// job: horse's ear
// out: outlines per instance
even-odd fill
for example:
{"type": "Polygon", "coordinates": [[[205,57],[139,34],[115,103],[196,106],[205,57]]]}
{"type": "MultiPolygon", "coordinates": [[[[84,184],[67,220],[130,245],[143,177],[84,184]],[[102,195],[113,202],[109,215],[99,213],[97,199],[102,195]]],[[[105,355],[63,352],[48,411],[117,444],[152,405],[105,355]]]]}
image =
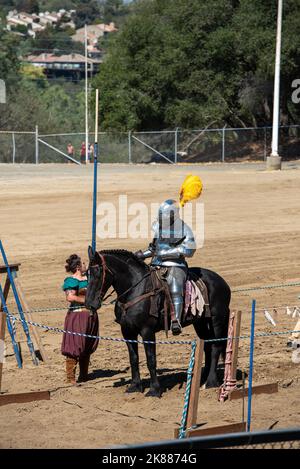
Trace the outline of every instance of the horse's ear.
{"type": "Polygon", "coordinates": [[[91,262],[94,258],[94,254],[93,250],[91,246],[88,247],[88,251],[89,261],[91,262]]]}

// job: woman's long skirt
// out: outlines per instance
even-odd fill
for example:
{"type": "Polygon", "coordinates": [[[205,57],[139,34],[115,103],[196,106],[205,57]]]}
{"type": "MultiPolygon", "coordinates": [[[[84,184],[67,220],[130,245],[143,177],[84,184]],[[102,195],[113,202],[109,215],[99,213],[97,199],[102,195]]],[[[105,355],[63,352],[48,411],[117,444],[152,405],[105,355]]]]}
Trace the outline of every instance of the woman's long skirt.
{"type": "MultiPolygon", "coordinates": [[[[99,322],[97,313],[92,314],[87,310],[83,309],[80,311],[68,311],[64,324],[64,330],[69,331],[96,336],[99,336],[99,322]]],[[[74,358],[78,360],[83,357],[92,354],[97,348],[99,341],[98,339],[84,337],[66,333],[64,333],[62,342],[61,351],[64,356],[74,358]]]]}

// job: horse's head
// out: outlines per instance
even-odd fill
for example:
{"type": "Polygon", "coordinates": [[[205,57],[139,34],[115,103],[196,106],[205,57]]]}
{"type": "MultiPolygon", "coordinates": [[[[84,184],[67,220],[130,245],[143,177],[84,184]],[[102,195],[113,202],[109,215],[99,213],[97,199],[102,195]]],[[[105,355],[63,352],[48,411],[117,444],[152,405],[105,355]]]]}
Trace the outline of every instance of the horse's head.
{"type": "Polygon", "coordinates": [[[113,274],[107,266],[104,257],[101,253],[97,252],[94,253],[91,247],[89,245],[88,253],[89,257],[88,278],[88,288],[87,288],[85,304],[88,309],[95,310],[99,309],[101,306],[103,298],[108,289],[112,283],[112,278],[113,274]]]}

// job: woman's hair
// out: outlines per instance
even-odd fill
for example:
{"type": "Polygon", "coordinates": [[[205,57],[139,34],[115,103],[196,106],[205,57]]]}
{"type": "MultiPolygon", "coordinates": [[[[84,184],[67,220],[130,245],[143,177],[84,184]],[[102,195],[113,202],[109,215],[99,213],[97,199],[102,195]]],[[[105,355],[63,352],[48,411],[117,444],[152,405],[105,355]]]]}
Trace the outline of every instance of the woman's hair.
{"type": "Polygon", "coordinates": [[[66,264],[65,266],[66,272],[70,272],[75,273],[78,267],[80,267],[81,263],[81,259],[77,254],[73,254],[66,260],[66,264]]]}

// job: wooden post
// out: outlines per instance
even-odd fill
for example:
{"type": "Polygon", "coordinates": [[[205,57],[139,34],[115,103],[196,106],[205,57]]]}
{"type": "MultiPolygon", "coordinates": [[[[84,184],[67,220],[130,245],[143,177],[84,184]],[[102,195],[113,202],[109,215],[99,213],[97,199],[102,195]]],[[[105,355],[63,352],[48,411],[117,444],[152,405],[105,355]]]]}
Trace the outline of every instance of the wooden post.
{"type": "MultiPolygon", "coordinates": [[[[27,317],[29,321],[33,322],[33,319],[30,312],[29,313],[30,309],[27,302],[22,288],[19,280],[16,275],[14,279],[15,284],[21,303],[24,313],[27,317]]],[[[33,334],[34,338],[36,342],[37,348],[39,351],[43,360],[43,362],[47,362],[47,356],[43,345],[41,339],[40,335],[37,328],[31,326],[31,330],[33,334]]]]}
{"type": "Polygon", "coordinates": [[[231,379],[234,379],[233,380],[237,378],[237,369],[238,355],[239,341],[241,325],[241,311],[237,311],[235,314],[234,319],[234,326],[233,337],[235,337],[235,339],[233,339],[232,360],[232,368],[231,379]]]}
{"type": "MultiPolygon", "coordinates": [[[[5,342],[6,322],[6,315],[3,311],[3,305],[1,302],[0,309],[0,340],[2,340],[4,346],[5,342]]],[[[6,302],[10,287],[10,282],[8,277],[7,275],[3,292],[3,294],[6,302]]],[[[0,362],[0,392],[1,390],[2,381],[3,367],[3,362],[0,362]]],[[[1,265],[0,268],[0,274],[3,273],[7,273],[6,266],[1,265]]],[[[19,264],[15,264],[11,265],[12,270],[13,269],[18,270],[19,264]]]]}
{"type": "MultiPolygon", "coordinates": [[[[6,315],[3,311],[3,306],[1,302],[0,309],[0,340],[3,341],[3,355],[4,353],[5,336],[6,328],[6,315]]],[[[9,292],[10,284],[8,277],[7,276],[5,283],[4,289],[3,292],[5,300],[6,300],[9,292]]],[[[3,363],[1,360],[0,363],[0,390],[1,392],[2,379],[3,367],[3,363]]],[[[3,357],[3,361],[4,361],[4,355],[3,357]]]]}
{"type": "Polygon", "coordinates": [[[204,340],[200,339],[197,339],[197,344],[195,354],[195,360],[191,388],[190,398],[187,418],[186,429],[189,429],[197,424],[197,414],[199,397],[201,374],[202,367],[204,348],[204,340]]]}
{"type": "Polygon", "coordinates": [[[0,406],[2,406],[13,403],[25,403],[34,401],[45,400],[50,400],[50,391],[46,390],[48,391],[39,391],[29,392],[14,394],[5,394],[0,396],[0,406]]]}

